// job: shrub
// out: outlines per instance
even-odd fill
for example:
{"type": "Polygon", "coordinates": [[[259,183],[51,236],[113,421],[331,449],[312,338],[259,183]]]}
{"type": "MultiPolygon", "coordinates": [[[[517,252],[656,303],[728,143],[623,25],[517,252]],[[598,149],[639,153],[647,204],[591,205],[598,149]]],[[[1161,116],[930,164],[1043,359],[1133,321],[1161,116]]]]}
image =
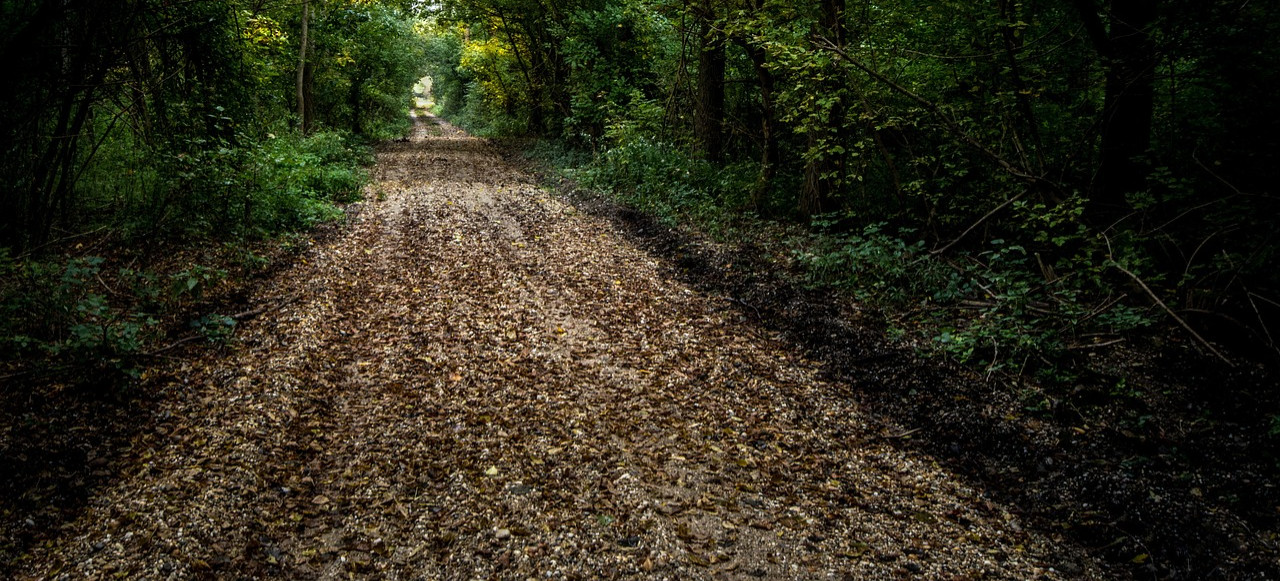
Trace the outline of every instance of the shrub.
{"type": "Polygon", "coordinates": [[[130,371],[132,358],[140,352],[146,335],[156,327],[157,321],[146,313],[112,308],[102,292],[106,287],[100,280],[101,257],[70,258],[64,262],[31,262],[9,267],[14,275],[0,291],[0,330],[4,331],[0,343],[0,353],[7,357],[45,356],[79,365],[130,371]]]}

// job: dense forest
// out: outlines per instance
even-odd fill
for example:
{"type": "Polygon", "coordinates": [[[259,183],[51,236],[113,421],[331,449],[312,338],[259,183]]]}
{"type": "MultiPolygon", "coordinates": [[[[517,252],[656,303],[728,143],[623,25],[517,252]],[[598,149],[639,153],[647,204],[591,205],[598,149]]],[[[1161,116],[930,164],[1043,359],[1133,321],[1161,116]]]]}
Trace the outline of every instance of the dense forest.
{"type": "Polygon", "coordinates": [[[1109,340],[1156,321],[1174,321],[1210,352],[1212,340],[1230,340],[1232,348],[1275,355],[1274,330],[1280,310],[1275,274],[1276,206],[1269,175],[1279,149],[1275,116],[1268,113],[1280,50],[1270,41],[1280,24],[1277,7],[1259,2],[1097,1],[898,2],[630,1],[551,3],[507,0],[445,2],[428,41],[435,95],[444,114],[483,134],[553,136],[569,151],[542,152],[577,168],[574,178],[672,218],[695,218],[714,229],[741,217],[804,222],[825,236],[797,251],[817,281],[901,307],[927,303],[971,312],[934,325],[937,345],[963,359],[1022,367],[1062,348],[1109,340]],[[588,163],[564,155],[590,151],[588,163]]]}
{"type": "MultiPolygon", "coordinates": [[[[6,271],[6,350],[12,353],[139,350],[152,304],[116,313],[87,282],[105,268],[91,255],[57,260],[60,243],[105,231],[118,247],[144,240],[260,241],[336,218],[339,203],[358,198],[370,142],[404,134],[412,85],[428,71],[438,112],[481,136],[540,136],[534,154],[575,180],[675,223],[694,223],[727,239],[772,226],[804,225],[802,237],[778,233],[813,285],[843,289],[869,304],[912,313],[895,326],[952,356],[994,369],[1062,371],[1053,361],[1063,352],[1118,341],[1157,322],[1224,361],[1235,355],[1274,358],[1280,302],[1274,270],[1277,202],[1268,180],[1278,152],[1276,118],[1266,107],[1280,61],[1277,8],[1265,3],[1147,1],[1113,6],[1093,2],[865,3],[825,0],[808,4],[757,2],[452,2],[427,6],[406,2],[5,2],[4,11],[3,176],[0,268],[6,271]]],[[[145,304],[193,293],[222,271],[195,265],[158,277],[141,269],[109,269],[145,304]]]]}
{"type": "MultiPolygon", "coordinates": [[[[413,85],[422,76],[424,41],[408,2],[143,1],[14,1],[5,1],[0,10],[0,60],[6,82],[0,93],[0,184],[0,273],[4,274],[0,349],[10,356],[71,358],[95,366],[121,367],[160,331],[162,313],[181,309],[228,274],[222,259],[155,260],[156,255],[221,246],[233,264],[251,268],[266,260],[252,242],[277,238],[341,216],[337,204],[358,199],[374,141],[404,134],[413,85]]],[[[232,322],[219,315],[197,325],[217,335],[232,322]]]]}

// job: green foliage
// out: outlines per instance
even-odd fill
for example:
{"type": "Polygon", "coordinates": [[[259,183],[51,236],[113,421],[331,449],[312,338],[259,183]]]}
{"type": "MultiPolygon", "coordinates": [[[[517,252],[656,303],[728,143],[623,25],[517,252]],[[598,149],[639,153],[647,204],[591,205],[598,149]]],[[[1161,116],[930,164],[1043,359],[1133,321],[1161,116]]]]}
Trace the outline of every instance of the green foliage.
{"type": "Polygon", "coordinates": [[[463,44],[462,35],[442,26],[434,26],[426,41],[425,52],[428,65],[427,72],[432,80],[431,89],[435,102],[439,108],[438,113],[450,118],[457,118],[467,105],[467,97],[472,78],[468,70],[461,66],[463,44]]]}
{"type": "Polygon", "coordinates": [[[15,63],[0,102],[6,132],[0,136],[0,174],[14,195],[0,199],[0,244],[21,249],[38,248],[53,232],[122,226],[131,235],[146,237],[157,233],[204,238],[272,235],[339,216],[334,204],[355,199],[365,177],[356,165],[369,159],[354,141],[402,136],[408,130],[412,88],[424,73],[425,40],[404,2],[313,1],[305,80],[311,135],[299,138],[296,99],[302,20],[299,6],[220,0],[185,3],[144,0],[124,11],[107,2],[54,8],[41,1],[0,14],[0,34],[15,41],[6,45],[4,59],[15,63]],[[62,41],[51,44],[36,39],[57,37],[62,41]]]}
{"type": "Polygon", "coordinates": [[[236,323],[234,318],[214,313],[210,313],[192,321],[190,326],[198,332],[208,341],[212,343],[220,343],[224,344],[230,341],[233,336],[236,323]]]}
{"type": "Polygon", "coordinates": [[[226,278],[226,272],[222,270],[212,269],[199,265],[195,265],[189,268],[170,274],[170,294],[173,299],[198,301],[202,298],[207,289],[213,287],[226,278]]]}
{"type": "Polygon", "coordinates": [[[860,234],[833,235],[829,230],[839,222],[839,215],[831,214],[814,218],[814,225],[821,233],[812,246],[797,251],[797,258],[805,267],[812,282],[844,288],[860,299],[888,305],[903,305],[933,296],[937,298],[950,298],[959,291],[949,286],[955,282],[941,262],[929,256],[922,241],[909,242],[911,231],[902,231],[896,236],[883,232],[888,224],[881,222],[865,226],[860,234]]]}
{"type": "Polygon", "coordinates": [[[370,162],[372,155],[366,147],[350,145],[350,138],[338,132],[320,132],[304,138],[291,133],[268,138],[254,150],[254,199],[248,201],[249,226],[257,228],[262,235],[310,227],[320,222],[333,220],[343,215],[336,204],[357,201],[368,176],[361,166],[370,162]]]}
{"type": "Polygon", "coordinates": [[[362,166],[372,161],[370,150],[343,133],[325,131],[303,137],[291,132],[255,139],[242,135],[236,139],[188,140],[176,153],[166,147],[142,148],[132,139],[104,143],[102,162],[92,167],[84,183],[84,197],[102,215],[109,215],[134,235],[152,235],[158,232],[200,238],[266,237],[341,217],[337,204],[356,201],[368,176],[362,166]]]}
{"type": "Polygon", "coordinates": [[[712,173],[707,165],[692,159],[678,148],[668,143],[641,137],[605,151],[596,162],[579,176],[585,186],[613,193],[641,209],[652,212],[669,220],[674,220],[679,216],[709,202],[711,198],[708,179],[712,173]]]}
{"type": "Polygon", "coordinates": [[[838,214],[815,217],[816,234],[812,240],[798,241],[797,258],[814,284],[840,288],[867,304],[891,311],[912,313],[913,319],[898,322],[917,330],[898,329],[898,337],[921,332],[940,351],[960,361],[978,364],[989,370],[1010,369],[1020,371],[1032,368],[1051,375],[1064,348],[1086,334],[1123,334],[1147,327],[1155,320],[1150,311],[1120,303],[1111,295],[1111,281],[1105,278],[1105,268],[1069,279],[1054,278],[1039,256],[1031,254],[1024,246],[1001,239],[991,240],[980,253],[963,252],[951,258],[930,253],[922,240],[912,241],[912,230],[900,230],[896,236],[884,232],[885,223],[871,224],[857,234],[843,234],[833,231],[843,220],[838,214]]]}
{"type": "Polygon", "coordinates": [[[1122,265],[1158,290],[1164,301],[1200,311],[1223,311],[1264,337],[1280,318],[1275,297],[1276,203],[1261,169],[1275,156],[1275,114],[1253,124],[1257,103],[1272,100],[1245,77],[1273,79],[1280,50],[1248,48],[1275,33],[1277,8],[1189,2],[1164,3],[1146,34],[1157,56],[1149,134],[1116,138],[1114,119],[1102,119],[1109,100],[1124,94],[1108,83],[1136,55],[1108,55],[1107,13],[1086,14],[1070,4],[1043,2],[887,2],[831,13],[832,3],[681,4],[640,0],[580,0],[554,9],[521,0],[457,0],[447,4],[429,42],[437,97],[446,111],[488,134],[543,132],[592,155],[573,177],[671,221],[691,220],[714,229],[757,214],[789,218],[823,212],[812,237],[796,246],[813,284],[834,285],[865,301],[927,311],[914,319],[946,352],[990,367],[1048,360],[1089,333],[1124,333],[1153,324],[1161,312],[1144,309],[1145,293],[1121,292],[1131,282],[1111,265],[1122,265]],[[704,89],[698,52],[707,29],[725,35],[724,119],[713,121],[724,134],[724,157],[713,164],[699,158],[693,133],[704,89]],[[1118,182],[1100,169],[1103,141],[1147,138],[1152,146],[1133,163],[1147,184],[1115,194],[1118,182]],[[1094,209],[1096,201],[1116,200],[1127,211],[1109,219],[1094,209]],[[1085,34],[1098,23],[1102,37],[1085,34]]]}
{"type": "Polygon", "coordinates": [[[415,21],[397,7],[375,2],[355,2],[321,11],[313,26],[318,64],[314,88],[319,121],[331,127],[342,127],[357,135],[365,135],[373,139],[387,139],[402,136],[409,128],[408,113],[411,106],[412,86],[426,73],[425,58],[428,47],[425,38],[415,29],[415,21]]]}
{"type": "Polygon", "coordinates": [[[131,370],[131,358],[139,353],[147,336],[156,326],[156,320],[145,312],[125,311],[111,308],[104,293],[112,291],[100,280],[102,258],[86,257],[59,262],[26,262],[16,267],[0,292],[0,352],[7,357],[49,357],[81,366],[126,371],[131,370]]]}
{"type": "MultiPolygon", "coordinates": [[[[0,268],[7,275],[0,284],[0,358],[26,360],[34,371],[107,372],[134,375],[137,360],[160,335],[162,318],[205,300],[212,289],[227,279],[227,271],[196,264],[162,276],[152,272],[122,268],[114,272],[104,272],[105,259],[93,256],[52,260],[9,260],[0,252],[0,268]]],[[[212,342],[224,343],[232,338],[235,320],[217,313],[204,315],[192,321],[189,326],[212,342]]]]}
{"type": "MultiPolygon", "coordinates": [[[[668,26],[659,15],[642,4],[626,2],[609,2],[596,9],[580,9],[572,13],[563,31],[565,41],[561,50],[570,73],[569,84],[570,113],[564,121],[564,134],[572,140],[595,146],[608,127],[626,119],[662,117],[662,110],[650,100],[660,95],[650,58],[659,54],[660,32],[668,26]],[[636,107],[650,109],[643,112],[634,111],[636,107]]],[[[661,135],[653,125],[647,135],[661,135]]]]}

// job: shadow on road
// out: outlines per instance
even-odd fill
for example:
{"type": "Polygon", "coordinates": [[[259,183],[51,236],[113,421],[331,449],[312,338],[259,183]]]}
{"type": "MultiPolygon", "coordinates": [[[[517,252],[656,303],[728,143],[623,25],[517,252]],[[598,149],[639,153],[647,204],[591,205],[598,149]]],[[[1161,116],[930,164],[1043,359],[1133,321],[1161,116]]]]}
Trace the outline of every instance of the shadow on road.
{"type": "MultiPolygon", "coordinates": [[[[828,378],[850,386],[849,395],[880,420],[898,446],[924,451],[954,471],[969,478],[1047,537],[1081,546],[1119,578],[1202,579],[1256,579],[1280,577],[1278,478],[1280,456],[1265,452],[1276,440],[1265,433],[1242,433],[1245,417],[1276,407],[1273,378],[1260,369],[1225,369],[1185,348],[1131,355],[1126,375],[1164,392],[1161,409],[1151,409],[1146,400],[1109,389],[1118,377],[1084,371],[1078,385],[1047,388],[1019,378],[987,378],[938,358],[926,359],[886,339],[883,323],[828,293],[811,290],[779,270],[761,249],[708,244],[662,225],[650,217],[587,193],[577,192],[574,201],[582,209],[607,219],[657,259],[665,261],[675,277],[709,295],[724,297],[743,316],[780,335],[808,357],[821,362],[828,378]]],[[[1058,569],[1070,575],[1082,571],[1076,563],[1057,563],[1058,569]]]]}

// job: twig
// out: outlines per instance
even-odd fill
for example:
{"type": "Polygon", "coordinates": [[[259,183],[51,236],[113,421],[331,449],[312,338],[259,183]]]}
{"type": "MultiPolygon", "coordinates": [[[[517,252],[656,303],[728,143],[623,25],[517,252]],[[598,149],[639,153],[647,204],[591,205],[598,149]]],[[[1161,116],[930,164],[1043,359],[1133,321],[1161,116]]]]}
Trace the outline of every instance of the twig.
{"type": "Polygon", "coordinates": [[[1027,192],[1025,191],[1007,200],[991,210],[972,224],[963,232],[957,237],[944,246],[930,251],[930,255],[938,255],[948,250],[965,238],[968,234],[995,214],[1001,210],[1025,196],[1027,192]]]}
{"type": "Polygon", "coordinates": [[[949,131],[964,143],[975,149],[1002,168],[1006,173],[1029,182],[1043,184],[1060,193],[1064,191],[1059,184],[1043,177],[1034,175],[1023,169],[1017,167],[984,145],[966,131],[939,106],[852,57],[843,49],[828,39],[823,38],[823,43],[818,47],[835,54],[848,63],[874,79],[884,84],[919,105],[942,121],[949,131]]]}
{"type": "Polygon", "coordinates": [[[1250,297],[1258,299],[1277,307],[1280,307],[1280,302],[1273,300],[1257,294],[1247,290],[1247,293],[1250,297]]]}
{"type": "Polygon", "coordinates": [[[1127,293],[1121,293],[1119,296],[1115,297],[1094,309],[1076,322],[1077,325],[1088,321],[1102,314],[1111,309],[1116,304],[1127,297],[1127,293]]]}
{"type": "Polygon", "coordinates": [[[298,292],[288,296],[279,301],[265,306],[231,315],[228,317],[236,321],[254,317],[263,313],[281,308],[296,301],[301,297],[302,293],[298,292]]]}
{"type": "Polygon", "coordinates": [[[107,291],[113,295],[118,296],[120,295],[120,293],[111,288],[101,276],[100,273],[95,273],[95,276],[98,281],[107,291]]]}
{"type": "Polygon", "coordinates": [[[108,228],[108,226],[103,226],[93,230],[71,235],[50,241],[30,249],[14,257],[20,259],[30,256],[36,252],[50,246],[56,245],[74,239],[91,235],[108,228]]]}
{"type": "Polygon", "coordinates": [[[1229,366],[1234,367],[1233,363],[1197,332],[1182,318],[1175,312],[1137,275],[1112,260],[1111,266],[1125,274],[1135,281],[1152,299],[1196,340],[1218,358],[1229,366]]]}
{"type": "Polygon", "coordinates": [[[148,357],[152,357],[173,349],[187,343],[204,337],[205,335],[201,333],[195,333],[183,337],[163,347],[143,353],[142,355],[148,357]]]}
{"type": "Polygon", "coordinates": [[[1053,270],[1051,265],[1046,264],[1043,260],[1039,252],[1035,252],[1034,255],[1041,272],[1045,279],[1047,284],[1051,284],[1060,279],[1053,270]]]}
{"type": "Polygon", "coordinates": [[[1125,338],[1112,339],[1112,340],[1094,343],[1069,345],[1065,348],[1068,350],[1083,350],[1107,347],[1113,345],[1125,342],[1125,338]]]}
{"type": "Polygon", "coordinates": [[[906,438],[917,432],[921,431],[924,428],[920,427],[910,429],[900,433],[878,436],[879,439],[885,439],[885,440],[906,438]]]}
{"type": "Polygon", "coordinates": [[[1276,344],[1274,339],[1271,334],[1259,309],[1256,302],[1254,301],[1255,293],[1250,292],[1246,286],[1245,288],[1246,297],[1248,300],[1250,305],[1253,310],[1262,329],[1268,341],[1268,346],[1275,348],[1276,344]]]}
{"type": "Polygon", "coordinates": [[[738,299],[731,297],[723,297],[726,301],[750,308],[754,311],[757,319],[762,320],[763,319],[758,308],[750,304],[738,299]]]}
{"type": "Polygon", "coordinates": [[[13,379],[32,374],[32,370],[27,370],[23,371],[0,376],[0,383],[13,379]]]}
{"type": "Polygon", "coordinates": [[[1212,177],[1217,180],[1238,195],[1243,195],[1244,192],[1215,172],[1202,162],[1198,157],[1198,149],[1197,151],[1193,151],[1191,156],[1194,162],[1202,169],[1212,177]]]}
{"type": "MultiPolygon", "coordinates": [[[[228,317],[234,320],[239,321],[259,315],[263,313],[281,308],[296,301],[303,295],[300,291],[276,302],[265,306],[231,315],[228,317]]],[[[182,345],[204,337],[204,333],[194,333],[182,337],[175,341],[169,344],[151,351],[142,354],[145,356],[152,357],[173,349],[182,345]]]]}

